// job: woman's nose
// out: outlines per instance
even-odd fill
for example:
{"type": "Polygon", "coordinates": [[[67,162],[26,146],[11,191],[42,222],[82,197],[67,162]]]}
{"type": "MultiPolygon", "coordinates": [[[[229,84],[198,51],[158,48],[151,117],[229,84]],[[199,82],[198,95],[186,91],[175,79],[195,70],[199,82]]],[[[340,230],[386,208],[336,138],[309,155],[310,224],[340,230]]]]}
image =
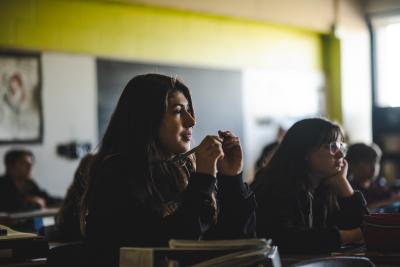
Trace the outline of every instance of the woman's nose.
{"type": "Polygon", "coordinates": [[[194,118],[191,113],[186,111],[186,113],[184,117],[184,121],[183,123],[184,127],[188,128],[193,127],[196,123],[194,118]]]}
{"type": "Polygon", "coordinates": [[[335,154],[335,157],[338,158],[344,158],[345,157],[345,153],[340,149],[339,148],[335,154]]]}

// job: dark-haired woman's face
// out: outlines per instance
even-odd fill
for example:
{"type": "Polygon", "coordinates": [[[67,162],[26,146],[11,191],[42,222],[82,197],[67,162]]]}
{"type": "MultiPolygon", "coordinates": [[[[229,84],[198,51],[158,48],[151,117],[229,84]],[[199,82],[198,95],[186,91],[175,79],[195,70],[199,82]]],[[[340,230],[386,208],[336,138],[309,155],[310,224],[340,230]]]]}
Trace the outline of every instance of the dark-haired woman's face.
{"type": "MultiPolygon", "coordinates": [[[[310,173],[315,176],[317,176],[321,178],[333,176],[339,172],[343,166],[344,154],[340,149],[332,149],[333,146],[329,144],[324,144],[319,147],[315,148],[308,154],[307,159],[309,166],[310,173]]],[[[339,137],[337,141],[341,144],[341,137],[339,137]]]]}
{"type": "Polygon", "coordinates": [[[159,132],[159,141],[164,151],[168,156],[172,156],[181,153],[183,153],[189,150],[192,137],[192,131],[195,121],[192,115],[191,108],[187,99],[181,92],[175,92],[169,96],[167,110],[162,120],[159,132]]]}

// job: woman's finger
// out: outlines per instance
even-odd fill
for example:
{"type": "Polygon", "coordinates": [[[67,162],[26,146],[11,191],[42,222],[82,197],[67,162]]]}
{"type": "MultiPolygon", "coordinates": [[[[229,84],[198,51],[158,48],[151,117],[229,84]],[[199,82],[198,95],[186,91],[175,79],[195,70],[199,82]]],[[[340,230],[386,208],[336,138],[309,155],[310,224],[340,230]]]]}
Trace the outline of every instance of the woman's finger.
{"type": "Polygon", "coordinates": [[[227,144],[223,146],[224,149],[228,149],[233,148],[241,145],[240,144],[239,142],[233,142],[228,144],[227,144]]]}
{"type": "Polygon", "coordinates": [[[235,137],[225,142],[224,140],[223,147],[226,148],[231,148],[235,146],[240,145],[240,139],[237,137],[235,137]]]}
{"type": "Polygon", "coordinates": [[[234,136],[230,131],[225,131],[219,130],[218,133],[220,137],[225,138],[229,137],[234,136]]]}

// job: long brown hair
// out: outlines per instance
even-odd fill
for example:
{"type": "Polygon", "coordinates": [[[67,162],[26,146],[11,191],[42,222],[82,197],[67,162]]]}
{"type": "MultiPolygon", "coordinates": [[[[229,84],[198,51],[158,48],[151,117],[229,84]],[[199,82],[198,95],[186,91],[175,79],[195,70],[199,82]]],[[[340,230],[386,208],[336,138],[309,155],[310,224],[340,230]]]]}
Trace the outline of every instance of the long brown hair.
{"type": "MultiPolygon", "coordinates": [[[[88,179],[90,166],[92,163],[95,157],[93,154],[88,154],[82,158],[74,174],[73,180],[67,192],[66,196],[60,209],[57,218],[57,224],[61,227],[60,230],[64,229],[66,227],[78,227],[81,223],[81,201],[87,186],[88,179]],[[69,225],[67,224],[72,221],[73,225],[69,225]]],[[[79,234],[79,229],[65,229],[67,230],[74,231],[73,234],[79,234]]],[[[72,237],[65,237],[68,238],[74,238],[72,237]]],[[[70,232],[65,234],[71,234],[70,232]]]]}

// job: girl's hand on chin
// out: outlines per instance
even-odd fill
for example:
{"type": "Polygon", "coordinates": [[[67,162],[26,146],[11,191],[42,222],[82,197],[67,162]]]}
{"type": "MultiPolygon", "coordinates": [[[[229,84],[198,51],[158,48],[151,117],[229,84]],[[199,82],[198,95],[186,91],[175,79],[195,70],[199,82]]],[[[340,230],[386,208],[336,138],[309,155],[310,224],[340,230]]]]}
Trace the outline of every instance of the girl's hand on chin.
{"type": "Polygon", "coordinates": [[[347,197],[351,196],[354,192],[350,184],[347,179],[348,165],[347,161],[343,159],[343,165],[339,172],[337,174],[330,177],[325,180],[325,182],[328,186],[332,187],[339,197],[347,197]]]}
{"type": "Polygon", "coordinates": [[[326,184],[333,186],[338,183],[340,183],[341,180],[347,180],[347,178],[348,164],[346,160],[343,160],[343,164],[341,166],[337,167],[336,166],[337,173],[327,178],[325,181],[326,184]]]}

